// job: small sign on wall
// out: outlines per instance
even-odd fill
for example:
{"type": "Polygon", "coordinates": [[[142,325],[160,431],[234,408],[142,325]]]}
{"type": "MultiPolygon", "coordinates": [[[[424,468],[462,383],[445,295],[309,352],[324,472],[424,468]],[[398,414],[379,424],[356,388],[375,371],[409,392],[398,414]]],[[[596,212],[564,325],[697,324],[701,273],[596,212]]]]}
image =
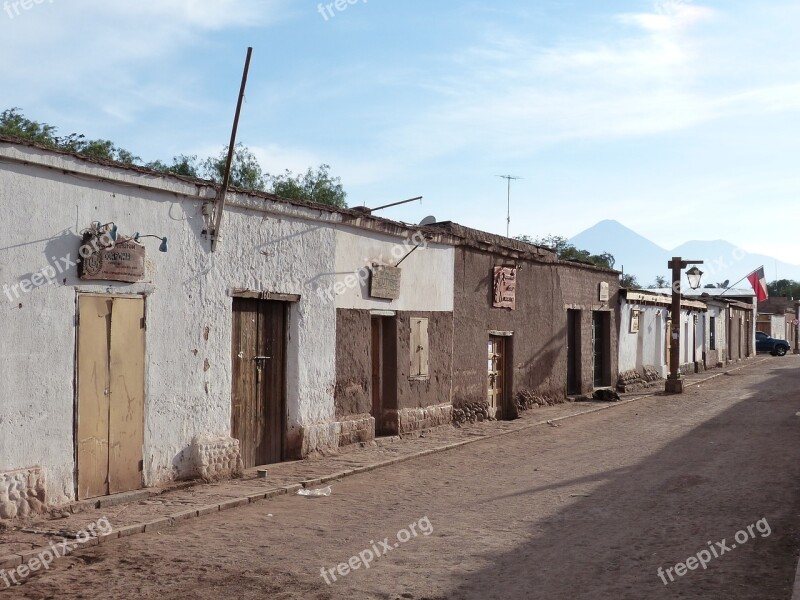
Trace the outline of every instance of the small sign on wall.
{"type": "Polygon", "coordinates": [[[640,310],[636,309],[631,311],[630,329],[630,333],[638,333],[640,326],[640,310]]]}
{"type": "Polygon", "coordinates": [[[370,296],[374,298],[387,299],[392,300],[399,299],[400,295],[401,271],[399,267],[380,265],[376,265],[371,268],[370,287],[370,296]]]}
{"type": "Polygon", "coordinates": [[[508,308],[515,311],[516,280],[517,270],[515,267],[494,267],[493,306],[499,308],[508,308]]]}
{"type": "Polygon", "coordinates": [[[81,280],[101,280],[116,281],[132,283],[142,281],[145,275],[145,247],[133,240],[127,240],[105,248],[96,248],[88,256],[82,257],[79,267],[81,280]]]}
{"type": "Polygon", "coordinates": [[[599,285],[599,301],[607,303],[610,297],[609,290],[609,284],[606,282],[601,282],[599,285]]]}

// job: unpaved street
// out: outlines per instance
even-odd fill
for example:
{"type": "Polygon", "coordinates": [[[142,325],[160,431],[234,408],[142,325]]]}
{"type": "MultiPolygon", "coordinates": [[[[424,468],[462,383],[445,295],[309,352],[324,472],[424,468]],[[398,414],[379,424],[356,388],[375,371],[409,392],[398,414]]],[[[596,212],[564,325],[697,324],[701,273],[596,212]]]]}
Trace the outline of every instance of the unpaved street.
{"type": "Polygon", "coordinates": [[[335,482],[329,498],[285,497],[189,521],[163,532],[127,538],[81,552],[0,597],[45,598],[228,598],[335,599],[341,598],[428,599],[542,598],[547,599],[789,599],[798,556],[800,517],[800,359],[790,356],[747,368],[691,389],[681,397],[658,396],[562,422],[558,427],[542,426],[335,482]],[[332,568],[373,547],[387,554],[327,585],[320,569],[332,568]],[[679,577],[673,567],[702,551],[716,550],[723,539],[729,550],[679,577]],[[656,571],[672,567],[674,581],[665,585],[656,571]],[[744,529],[747,541],[736,545],[735,534],[744,529]],[[392,550],[381,550],[386,537],[392,550]],[[407,529],[413,522],[416,536],[407,529]]]}

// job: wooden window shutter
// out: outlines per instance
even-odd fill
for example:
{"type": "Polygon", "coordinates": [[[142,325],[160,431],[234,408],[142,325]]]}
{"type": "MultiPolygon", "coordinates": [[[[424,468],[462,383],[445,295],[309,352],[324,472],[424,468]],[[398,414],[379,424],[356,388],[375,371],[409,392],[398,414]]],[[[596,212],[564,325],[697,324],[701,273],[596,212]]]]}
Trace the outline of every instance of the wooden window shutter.
{"type": "Polygon", "coordinates": [[[429,351],[428,322],[428,318],[411,318],[411,331],[410,356],[411,360],[410,377],[415,378],[425,378],[429,377],[429,351]]]}

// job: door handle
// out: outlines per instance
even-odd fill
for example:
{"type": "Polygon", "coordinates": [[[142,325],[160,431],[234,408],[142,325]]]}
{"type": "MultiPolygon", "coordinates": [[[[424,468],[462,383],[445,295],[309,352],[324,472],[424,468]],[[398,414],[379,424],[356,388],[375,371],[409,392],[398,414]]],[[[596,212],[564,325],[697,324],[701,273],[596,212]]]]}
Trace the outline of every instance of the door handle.
{"type": "Polygon", "coordinates": [[[272,358],[268,356],[256,356],[252,359],[257,361],[260,360],[264,360],[272,358]]]}

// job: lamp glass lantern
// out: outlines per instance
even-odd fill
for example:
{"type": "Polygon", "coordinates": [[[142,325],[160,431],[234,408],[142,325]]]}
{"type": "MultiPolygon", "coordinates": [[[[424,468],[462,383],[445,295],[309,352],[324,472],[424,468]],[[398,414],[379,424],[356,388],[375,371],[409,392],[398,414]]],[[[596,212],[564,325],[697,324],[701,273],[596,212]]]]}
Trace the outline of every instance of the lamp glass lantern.
{"type": "Polygon", "coordinates": [[[689,284],[692,290],[696,290],[700,287],[701,279],[704,273],[696,266],[694,266],[687,270],[686,273],[689,284]]]}

